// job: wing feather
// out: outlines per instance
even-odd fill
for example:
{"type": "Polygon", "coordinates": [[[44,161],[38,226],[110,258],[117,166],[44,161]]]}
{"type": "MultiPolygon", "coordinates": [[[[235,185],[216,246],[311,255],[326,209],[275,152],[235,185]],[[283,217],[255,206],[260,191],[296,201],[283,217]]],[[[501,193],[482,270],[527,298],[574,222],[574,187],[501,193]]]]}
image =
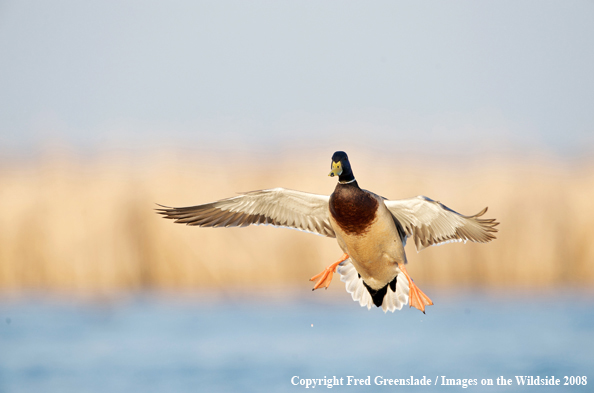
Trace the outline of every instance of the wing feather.
{"type": "Polygon", "coordinates": [[[163,206],[156,211],[166,218],[173,219],[177,223],[184,223],[188,225],[206,227],[242,227],[250,225],[271,225],[281,227],[288,227],[329,237],[336,237],[330,223],[328,206],[329,196],[308,193],[281,188],[270,189],[248,192],[235,197],[224,199],[214,202],[195,206],[183,207],[171,207],[163,206]]]}
{"type": "Polygon", "coordinates": [[[469,241],[485,243],[495,239],[493,233],[499,231],[495,228],[499,223],[493,219],[485,219],[479,218],[486,213],[487,208],[472,216],[465,216],[458,213],[437,201],[424,196],[417,197],[401,200],[383,200],[386,206],[401,225],[405,232],[407,237],[413,237],[418,252],[431,245],[437,245],[454,241],[469,241]]]}

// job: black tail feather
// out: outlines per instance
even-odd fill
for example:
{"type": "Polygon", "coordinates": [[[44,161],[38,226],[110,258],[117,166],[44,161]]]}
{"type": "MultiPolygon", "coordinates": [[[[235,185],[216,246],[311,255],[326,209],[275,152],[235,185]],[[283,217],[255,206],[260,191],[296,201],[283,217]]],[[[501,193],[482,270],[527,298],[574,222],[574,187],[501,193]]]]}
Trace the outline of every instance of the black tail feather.
{"type": "Polygon", "coordinates": [[[370,294],[374,303],[376,307],[381,307],[389,285],[393,292],[396,292],[397,275],[392,281],[380,289],[376,290],[370,287],[363,281],[364,285],[370,294]]]}

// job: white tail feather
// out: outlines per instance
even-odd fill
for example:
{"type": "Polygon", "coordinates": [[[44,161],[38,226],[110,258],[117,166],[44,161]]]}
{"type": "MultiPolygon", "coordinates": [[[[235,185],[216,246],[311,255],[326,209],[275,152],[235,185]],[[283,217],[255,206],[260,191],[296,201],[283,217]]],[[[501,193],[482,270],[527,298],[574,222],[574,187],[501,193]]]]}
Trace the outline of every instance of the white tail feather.
{"type": "MultiPolygon", "coordinates": [[[[374,305],[372,298],[355,268],[349,258],[337,266],[337,271],[341,276],[341,281],[345,282],[346,291],[351,294],[353,300],[359,302],[360,305],[369,309],[374,305]]],[[[399,271],[395,293],[389,285],[383,300],[382,306],[383,312],[399,310],[408,302],[408,296],[409,290],[408,281],[405,275],[399,271]]]]}
{"type": "Polygon", "coordinates": [[[382,308],[385,313],[388,311],[394,312],[396,310],[401,310],[404,305],[408,303],[408,297],[409,289],[408,280],[405,275],[401,272],[399,272],[397,277],[396,290],[395,292],[388,286],[382,305],[382,308]]]}

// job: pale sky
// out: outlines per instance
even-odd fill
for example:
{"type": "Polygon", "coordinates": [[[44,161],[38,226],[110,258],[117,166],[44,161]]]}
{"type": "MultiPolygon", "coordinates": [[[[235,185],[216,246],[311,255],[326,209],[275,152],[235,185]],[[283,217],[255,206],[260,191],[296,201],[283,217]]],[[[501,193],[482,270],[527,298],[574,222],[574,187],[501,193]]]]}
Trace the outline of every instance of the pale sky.
{"type": "Polygon", "coordinates": [[[83,151],[115,147],[142,151],[163,148],[249,150],[263,154],[276,148],[311,147],[333,150],[357,145],[380,151],[459,154],[466,152],[516,154],[544,151],[564,156],[586,156],[594,151],[594,1],[218,1],[0,1],[0,155],[31,154],[55,140],[83,151]]]}

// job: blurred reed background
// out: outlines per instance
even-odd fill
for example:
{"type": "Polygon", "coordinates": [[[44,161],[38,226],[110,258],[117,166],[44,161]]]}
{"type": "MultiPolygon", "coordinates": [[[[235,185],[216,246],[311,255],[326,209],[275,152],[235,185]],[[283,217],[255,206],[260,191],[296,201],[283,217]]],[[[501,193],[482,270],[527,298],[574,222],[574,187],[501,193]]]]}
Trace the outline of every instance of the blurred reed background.
{"type": "MultiPolygon", "coordinates": [[[[322,154],[295,151],[264,162],[248,155],[219,157],[215,154],[193,157],[164,153],[148,157],[108,157],[83,160],[65,155],[17,165],[4,162],[0,169],[0,288],[5,291],[41,290],[104,294],[116,291],[155,289],[197,290],[263,289],[284,287],[309,289],[309,279],[342,254],[335,240],[291,230],[266,227],[219,229],[188,227],[163,219],[155,213],[156,203],[173,206],[200,204],[231,196],[238,192],[279,186],[329,195],[336,184],[327,175],[332,150],[322,154]]],[[[594,208],[594,165],[569,165],[554,161],[491,160],[469,165],[375,156],[366,151],[349,151],[355,174],[361,186],[391,199],[406,198],[421,194],[429,196],[464,214],[474,214],[489,205],[487,216],[501,222],[496,240],[488,244],[450,244],[427,249],[417,255],[412,242],[407,246],[411,274],[422,287],[433,286],[456,288],[494,287],[499,288],[587,287],[594,283],[594,208]]],[[[333,287],[343,287],[335,276],[333,287]]]]}

